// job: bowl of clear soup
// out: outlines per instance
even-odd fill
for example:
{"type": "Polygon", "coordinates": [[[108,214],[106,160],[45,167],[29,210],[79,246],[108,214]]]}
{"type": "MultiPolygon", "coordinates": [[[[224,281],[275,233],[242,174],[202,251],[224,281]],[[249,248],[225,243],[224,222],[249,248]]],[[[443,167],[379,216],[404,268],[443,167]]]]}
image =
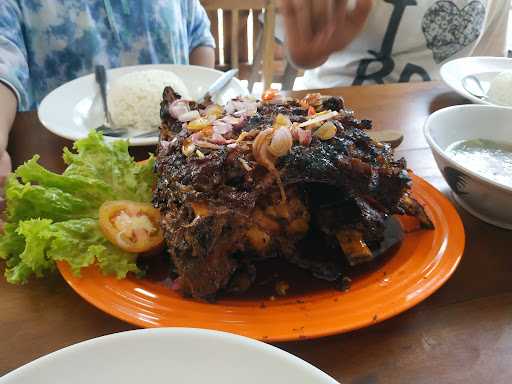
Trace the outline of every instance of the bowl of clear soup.
{"type": "Polygon", "coordinates": [[[437,111],[430,115],[425,124],[424,132],[438,166],[444,178],[452,190],[454,199],[471,214],[486,222],[496,226],[511,230],[512,226],[512,131],[510,127],[512,120],[512,108],[483,105],[462,105],[447,108],[437,111]]]}

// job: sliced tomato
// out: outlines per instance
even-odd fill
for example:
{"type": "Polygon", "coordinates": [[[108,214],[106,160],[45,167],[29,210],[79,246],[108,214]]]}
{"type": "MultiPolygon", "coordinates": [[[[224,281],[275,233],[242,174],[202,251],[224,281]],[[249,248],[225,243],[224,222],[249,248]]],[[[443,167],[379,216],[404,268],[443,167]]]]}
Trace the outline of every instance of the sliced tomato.
{"type": "Polygon", "coordinates": [[[107,201],[99,208],[99,223],[101,230],[106,238],[113,244],[126,252],[135,253],[147,252],[160,246],[163,242],[163,235],[160,225],[160,212],[149,204],[124,200],[117,201],[107,201]]]}

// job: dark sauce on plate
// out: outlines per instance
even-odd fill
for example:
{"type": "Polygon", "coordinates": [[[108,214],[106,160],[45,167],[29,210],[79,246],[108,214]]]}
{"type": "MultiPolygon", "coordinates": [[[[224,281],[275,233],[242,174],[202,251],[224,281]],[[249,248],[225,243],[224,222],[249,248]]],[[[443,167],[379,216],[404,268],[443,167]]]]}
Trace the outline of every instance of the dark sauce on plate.
{"type": "MultiPolygon", "coordinates": [[[[375,257],[374,261],[353,267],[349,266],[345,259],[340,254],[339,261],[343,272],[342,277],[334,281],[327,281],[314,277],[310,271],[301,268],[285,260],[277,258],[261,261],[256,264],[256,280],[246,292],[240,293],[231,293],[227,292],[220,294],[224,298],[233,298],[251,301],[256,300],[267,300],[272,297],[277,297],[276,284],[285,283],[289,287],[286,291],[286,297],[295,297],[299,298],[304,295],[332,289],[345,290],[350,289],[350,281],[356,280],[359,276],[370,273],[383,265],[399,248],[404,236],[399,221],[391,216],[386,222],[385,237],[379,248],[373,250],[375,257]]],[[[145,272],[145,278],[170,287],[173,279],[177,277],[174,267],[166,252],[156,252],[152,254],[140,256],[137,262],[139,268],[145,272]]],[[[305,255],[315,253],[332,252],[320,241],[308,241],[307,245],[304,250],[305,255]]]]}

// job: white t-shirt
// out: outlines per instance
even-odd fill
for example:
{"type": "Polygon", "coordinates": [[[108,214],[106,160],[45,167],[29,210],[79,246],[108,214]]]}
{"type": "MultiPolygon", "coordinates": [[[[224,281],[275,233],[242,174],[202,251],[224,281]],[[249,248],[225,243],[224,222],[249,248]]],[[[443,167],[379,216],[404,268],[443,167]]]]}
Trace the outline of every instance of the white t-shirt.
{"type": "Polygon", "coordinates": [[[445,62],[458,57],[471,56],[505,56],[507,26],[510,4],[510,0],[374,0],[373,7],[363,31],[351,44],[342,51],[332,54],[326,63],[315,69],[306,71],[304,81],[307,88],[325,88],[338,86],[395,82],[422,81],[439,79],[439,67],[445,62]]]}

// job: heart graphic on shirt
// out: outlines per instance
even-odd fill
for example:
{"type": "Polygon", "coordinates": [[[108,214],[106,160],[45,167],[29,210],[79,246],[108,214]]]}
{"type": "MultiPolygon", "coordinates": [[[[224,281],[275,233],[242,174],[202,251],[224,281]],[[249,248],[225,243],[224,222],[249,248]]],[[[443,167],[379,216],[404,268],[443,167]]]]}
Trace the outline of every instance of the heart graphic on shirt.
{"type": "Polygon", "coordinates": [[[434,59],[436,63],[440,63],[461,50],[477,39],[483,26],[485,15],[485,6],[479,1],[472,1],[461,9],[451,1],[442,0],[437,2],[428,9],[423,18],[422,25],[422,30],[426,39],[428,48],[432,50],[434,59]]]}

